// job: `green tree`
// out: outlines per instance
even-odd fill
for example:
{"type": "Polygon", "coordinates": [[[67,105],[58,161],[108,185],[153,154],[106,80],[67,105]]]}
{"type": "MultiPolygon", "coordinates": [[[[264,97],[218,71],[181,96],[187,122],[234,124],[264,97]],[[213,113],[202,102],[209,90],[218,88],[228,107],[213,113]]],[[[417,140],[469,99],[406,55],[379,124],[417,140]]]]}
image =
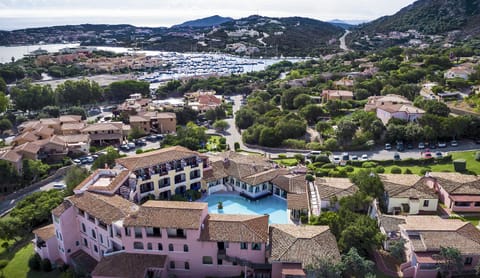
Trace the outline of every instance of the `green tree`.
{"type": "Polygon", "coordinates": [[[450,110],[447,105],[443,102],[442,102],[431,100],[425,102],[423,107],[427,113],[428,113],[443,117],[447,117],[449,115],[450,111],[450,110]]]}
{"type": "Polygon", "coordinates": [[[60,108],[57,106],[46,106],[42,108],[42,112],[48,115],[48,117],[56,118],[60,116],[60,108]]]}
{"type": "Polygon", "coordinates": [[[105,168],[105,165],[112,169],[115,164],[115,159],[119,158],[120,156],[119,152],[115,149],[112,147],[108,147],[105,149],[106,153],[100,156],[96,159],[92,165],[91,169],[93,170],[105,168]]]}
{"type": "Polygon", "coordinates": [[[1,76],[0,78],[0,92],[7,92],[7,85],[5,81],[1,76]]]}
{"type": "Polygon", "coordinates": [[[306,89],[302,88],[290,88],[292,89],[288,89],[283,92],[281,100],[281,105],[283,109],[295,109],[294,100],[298,95],[306,93],[306,89]]]}
{"type": "Polygon", "coordinates": [[[177,137],[170,137],[169,140],[164,140],[164,143],[170,145],[180,145],[192,150],[198,150],[207,143],[207,137],[205,132],[206,128],[198,126],[192,122],[189,122],[186,127],[179,127],[177,130],[177,137]]]}
{"type": "Polygon", "coordinates": [[[402,262],[406,261],[405,260],[405,244],[406,242],[403,238],[399,240],[391,243],[389,247],[390,251],[390,254],[395,258],[402,262]]]}
{"type": "Polygon", "coordinates": [[[149,82],[132,80],[125,80],[123,81],[118,81],[114,82],[109,85],[105,95],[107,99],[117,101],[123,101],[128,98],[132,94],[140,94],[143,96],[148,96],[150,91],[149,88],[149,82]]]}
{"type": "Polygon", "coordinates": [[[324,135],[328,132],[333,130],[331,124],[329,122],[323,121],[319,121],[318,123],[317,121],[316,127],[315,125],[317,131],[322,135],[324,135]]]}
{"type": "Polygon", "coordinates": [[[11,122],[6,118],[2,118],[4,119],[0,119],[0,135],[1,135],[7,130],[12,129],[13,126],[11,122]]]}
{"type": "Polygon", "coordinates": [[[353,138],[358,128],[358,127],[352,120],[343,118],[345,119],[340,120],[340,121],[337,126],[336,135],[339,140],[342,144],[348,144],[353,138]]]}
{"type": "Polygon", "coordinates": [[[328,138],[324,143],[325,150],[326,149],[332,151],[338,150],[339,146],[337,139],[333,138],[328,138]]]}
{"type": "Polygon", "coordinates": [[[81,80],[77,81],[68,80],[63,83],[58,85],[55,91],[57,95],[57,103],[60,105],[80,105],[94,103],[101,100],[102,98],[103,91],[99,84],[94,81],[90,81],[86,79],[81,80]]]}
{"type": "Polygon", "coordinates": [[[25,81],[20,84],[12,88],[11,87],[10,95],[12,100],[15,104],[16,108],[22,111],[35,111],[39,110],[44,107],[49,105],[53,105],[55,101],[54,93],[49,85],[42,86],[40,85],[32,85],[29,81],[25,81]]]}
{"type": "Polygon", "coordinates": [[[374,262],[366,259],[360,255],[356,248],[352,246],[348,252],[342,256],[342,262],[345,266],[343,275],[346,277],[365,277],[368,275],[374,275],[374,262]]]}
{"type": "Polygon", "coordinates": [[[222,132],[226,131],[229,127],[229,123],[223,120],[218,120],[214,122],[213,127],[216,131],[221,132],[222,132]]]}
{"type": "Polygon", "coordinates": [[[9,105],[9,99],[1,90],[0,93],[0,113],[2,113],[6,111],[9,105]]]}
{"type": "Polygon", "coordinates": [[[73,189],[88,177],[89,173],[87,169],[77,166],[70,168],[66,174],[65,178],[65,182],[67,187],[65,191],[65,196],[68,196],[73,195],[73,189]]]}
{"type": "Polygon", "coordinates": [[[314,263],[306,266],[307,277],[331,278],[342,278],[342,273],[344,269],[344,264],[335,262],[328,258],[322,257],[320,258],[316,258],[314,263]]]}
{"type": "Polygon", "coordinates": [[[259,138],[259,144],[263,146],[272,147],[280,146],[279,145],[282,140],[281,140],[277,137],[277,133],[275,129],[270,127],[266,127],[261,130],[259,138]]]}
{"type": "Polygon", "coordinates": [[[446,247],[440,246],[440,250],[439,254],[434,257],[438,262],[439,267],[439,271],[446,277],[450,277],[451,274],[458,273],[462,271],[463,267],[463,259],[461,253],[457,248],[451,247],[446,247]]]}
{"type": "Polygon", "coordinates": [[[255,120],[258,116],[256,112],[249,108],[242,108],[236,112],[235,118],[235,122],[236,126],[240,129],[246,129],[254,124],[255,120]]]}
{"type": "Polygon", "coordinates": [[[87,114],[85,109],[83,107],[79,106],[73,106],[68,109],[68,113],[72,115],[78,115],[82,117],[82,120],[85,120],[87,118],[87,114]]]}
{"type": "Polygon", "coordinates": [[[300,94],[296,96],[295,97],[293,101],[293,107],[297,109],[299,109],[309,104],[311,104],[312,101],[310,96],[306,94],[300,94]]]}
{"type": "Polygon", "coordinates": [[[26,159],[28,160],[23,160],[23,178],[24,182],[28,183],[37,181],[37,180],[46,175],[50,167],[48,164],[41,163],[43,162],[39,160],[34,160],[26,159]]]}
{"type": "Polygon", "coordinates": [[[341,233],[338,243],[342,251],[351,250],[351,248],[356,248],[359,254],[366,257],[370,249],[378,247],[382,244],[384,237],[379,231],[377,224],[377,222],[366,215],[357,215],[353,223],[345,228],[341,233]]]}
{"type": "Polygon", "coordinates": [[[325,114],[325,113],[322,107],[316,104],[308,104],[300,109],[299,114],[306,119],[309,124],[314,124],[318,119],[319,118],[325,114]]]}
{"type": "Polygon", "coordinates": [[[353,175],[351,179],[354,184],[357,185],[360,191],[374,198],[382,198],[384,194],[384,189],[383,184],[380,178],[377,174],[367,170],[362,170],[353,175]]]}

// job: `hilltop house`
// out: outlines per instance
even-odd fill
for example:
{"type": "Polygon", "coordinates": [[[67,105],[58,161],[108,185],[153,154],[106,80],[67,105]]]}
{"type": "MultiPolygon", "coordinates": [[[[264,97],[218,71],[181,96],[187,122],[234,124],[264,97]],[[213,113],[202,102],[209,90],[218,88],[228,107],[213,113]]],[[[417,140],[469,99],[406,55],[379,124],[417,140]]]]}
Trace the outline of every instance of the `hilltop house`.
{"type": "Polygon", "coordinates": [[[376,116],[382,121],[385,126],[391,118],[400,119],[409,122],[415,122],[425,114],[425,111],[421,109],[408,104],[389,104],[383,105],[376,108],[376,116]]]}
{"type": "Polygon", "coordinates": [[[176,133],[176,126],[177,122],[175,113],[165,112],[162,113],[154,111],[156,112],[141,112],[136,115],[131,115],[129,119],[130,125],[132,129],[137,128],[147,134],[154,132],[159,134],[170,133],[176,133]]]}
{"type": "Polygon", "coordinates": [[[391,214],[408,213],[406,214],[433,213],[437,212],[438,201],[438,197],[434,191],[426,184],[425,178],[416,175],[394,174],[381,174],[380,177],[383,183],[385,191],[385,199],[387,212],[391,214]]]}
{"type": "Polygon", "coordinates": [[[372,111],[375,112],[379,106],[380,107],[381,107],[385,105],[406,104],[412,105],[411,104],[413,103],[406,98],[402,96],[393,94],[388,94],[384,96],[371,96],[369,97],[365,106],[364,110],[368,112],[372,111]]]}
{"type": "Polygon", "coordinates": [[[476,176],[457,173],[452,173],[430,172],[426,176],[427,185],[437,193],[440,200],[447,208],[453,212],[480,212],[480,178],[476,176]]]}
{"type": "Polygon", "coordinates": [[[470,63],[465,63],[451,68],[444,73],[444,78],[446,79],[459,78],[466,80],[468,80],[469,76],[476,71],[474,69],[474,64],[470,63]]]}
{"type": "Polygon", "coordinates": [[[462,264],[463,269],[461,275],[472,274],[475,272],[474,267],[480,262],[480,230],[473,226],[470,222],[466,222],[456,219],[443,219],[437,216],[406,216],[404,224],[398,224],[401,236],[405,241],[405,245],[407,262],[401,265],[401,270],[404,277],[434,278],[438,276],[438,265],[444,263],[438,257],[439,252],[441,247],[453,247],[460,251],[462,264]]]}
{"type": "Polygon", "coordinates": [[[323,90],[322,93],[322,97],[325,102],[332,100],[343,100],[341,101],[352,100],[353,98],[353,93],[352,91],[340,90],[323,90]]]}
{"type": "Polygon", "coordinates": [[[121,122],[106,122],[104,123],[97,123],[89,125],[81,130],[81,134],[89,135],[91,144],[94,145],[104,146],[107,145],[118,145],[122,144],[123,140],[127,137],[130,131],[130,125],[125,125],[121,122]]]}

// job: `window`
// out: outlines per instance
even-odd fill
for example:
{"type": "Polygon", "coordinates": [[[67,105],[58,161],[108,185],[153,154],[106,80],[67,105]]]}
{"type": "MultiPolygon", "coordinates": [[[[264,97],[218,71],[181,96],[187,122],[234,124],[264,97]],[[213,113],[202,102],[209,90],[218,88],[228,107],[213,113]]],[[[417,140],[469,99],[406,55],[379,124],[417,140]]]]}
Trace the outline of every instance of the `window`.
{"type": "Polygon", "coordinates": [[[147,243],[147,250],[152,250],[153,248],[152,247],[152,243],[147,243]]]}
{"type": "Polygon", "coordinates": [[[86,247],[88,247],[88,243],[87,239],[83,238],[83,245],[86,247]]]}
{"type": "Polygon", "coordinates": [[[98,253],[98,249],[97,245],[94,245],[94,250],[97,254],[98,253]]]}
{"type": "Polygon", "coordinates": [[[429,205],[429,200],[424,200],[423,205],[424,207],[428,207],[429,205]]]}
{"type": "Polygon", "coordinates": [[[154,227],[146,227],[146,233],[147,237],[161,237],[161,232],[160,228],[154,227]]]}
{"type": "Polygon", "coordinates": [[[86,232],[86,228],[84,223],[81,223],[82,231],[83,232],[85,233],[86,232]]]}
{"type": "Polygon", "coordinates": [[[98,222],[98,226],[105,230],[107,230],[107,225],[103,222],[99,220],[98,222]]]}
{"type": "Polygon", "coordinates": [[[203,256],[202,259],[202,263],[205,264],[213,264],[213,261],[211,256],[203,256]]]}
{"type": "Polygon", "coordinates": [[[480,207],[480,202],[475,202],[474,205],[476,207],[480,207]]]}
{"type": "Polygon", "coordinates": [[[244,250],[248,249],[248,243],[244,242],[241,242],[240,245],[241,250],[242,249],[246,249],[244,250]]]}
{"type": "Polygon", "coordinates": [[[85,216],[85,212],[83,210],[79,209],[78,211],[78,215],[82,216],[83,218],[85,216]]]}
{"type": "Polygon", "coordinates": [[[469,202],[455,202],[455,206],[462,207],[469,207],[471,203],[469,202]]]}
{"type": "Polygon", "coordinates": [[[125,232],[126,236],[131,236],[130,228],[129,227],[125,227],[125,232]]]}
{"type": "Polygon", "coordinates": [[[464,265],[471,265],[473,261],[473,258],[471,257],[466,257],[465,260],[464,265]]]}
{"type": "Polygon", "coordinates": [[[141,242],[134,242],[133,247],[135,249],[143,250],[144,248],[143,243],[141,242]]]}
{"type": "Polygon", "coordinates": [[[218,265],[222,265],[223,264],[223,260],[221,259],[217,259],[217,263],[218,265]]]}
{"type": "Polygon", "coordinates": [[[267,190],[267,185],[265,182],[262,186],[262,190],[264,191],[267,190]]]}
{"type": "Polygon", "coordinates": [[[261,250],[261,243],[252,243],[252,248],[250,249],[255,250],[261,250]]]}
{"type": "Polygon", "coordinates": [[[79,244],[79,241],[76,241],[75,244],[77,246],[79,246],[80,242],[79,244]]]}
{"type": "Polygon", "coordinates": [[[96,233],[94,229],[92,229],[91,232],[92,237],[95,239],[96,239],[96,233]]]}
{"type": "Polygon", "coordinates": [[[173,244],[169,244],[169,248],[168,246],[169,250],[170,251],[174,251],[174,249],[173,244]]]}
{"type": "Polygon", "coordinates": [[[170,261],[170,269],[175,269],[175,262],[174,261],[170,261]]]}
{"type": "Polygon", "coordinates": [[[140,227],[134,227],[135,238],[142,238],[142,228],[140,227]]]}
{"type": "Polygon", "coordinates": [[[183,247],[184,252],[188,252],[189,250],[188,245],[185,244],[183,247]]]}
{"type": "Polygon", "coordinates": [[[92,215],[88,214],[88,220],[92,222],[93,223],[95,223],[95,219],[92,215]]]}
{"type": "Polygon", "coordinates": [[[189,262],[185,262],[184,267],[187,271],[188,270],[190,269],[189,262]]]}
{"type": "Polygon", "coordinates": [[[159,251],[163,251],[163,247],[162,243],[158,243],[158,249],[159,251]]]}
{"type": "Polygon", "coordinates": [[[102,234],[99,234],[100,239],[100,243],[104,244],[102,243],[104,243],[102,234]]]}

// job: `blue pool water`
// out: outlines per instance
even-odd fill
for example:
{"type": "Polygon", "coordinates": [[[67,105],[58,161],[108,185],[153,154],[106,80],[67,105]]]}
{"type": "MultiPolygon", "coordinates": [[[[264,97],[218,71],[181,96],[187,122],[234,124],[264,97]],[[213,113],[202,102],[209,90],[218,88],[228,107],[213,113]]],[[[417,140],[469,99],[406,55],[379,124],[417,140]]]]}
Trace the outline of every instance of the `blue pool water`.
{"type": "Polygon", "coordinates": [[[273,196],[269,196],[256,201],[250,201],[242,196],[230,195],[214,194],[207,197],[201,201],[208,202],[208,209],[210,213],[229,214],[256,214],[258,215],[269,214],[269,223],[282,224],[288,224],[287,205],[286,201],[273,196]],[[219,201],[223,202],[223,210],[219,211],[217,207],[219,201]]]}

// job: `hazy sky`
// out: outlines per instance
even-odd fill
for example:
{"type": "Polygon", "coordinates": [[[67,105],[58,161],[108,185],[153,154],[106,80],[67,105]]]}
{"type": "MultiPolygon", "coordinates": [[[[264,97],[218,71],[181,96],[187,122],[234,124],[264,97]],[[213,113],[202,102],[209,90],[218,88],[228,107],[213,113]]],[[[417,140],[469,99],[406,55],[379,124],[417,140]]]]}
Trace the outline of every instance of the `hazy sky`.
{"type": "Polygon", "coordinates": [[[179,0],[172,1],[160,0],[26,0],[0,0],[0,29],[8,30],[29,27],[68,24],[91,23],[127,23],[139,26],[169,26],[189,20],[210,16],[215,14],[237,18],[243,17],[254,14],[276,17],[301,16],[324,20],[340,19],[355,20],[372,20],[381,16],[393,14],[403,7],[414,2],[414,0],[292,0],[288,1],[280,0],[179,0]]]}

